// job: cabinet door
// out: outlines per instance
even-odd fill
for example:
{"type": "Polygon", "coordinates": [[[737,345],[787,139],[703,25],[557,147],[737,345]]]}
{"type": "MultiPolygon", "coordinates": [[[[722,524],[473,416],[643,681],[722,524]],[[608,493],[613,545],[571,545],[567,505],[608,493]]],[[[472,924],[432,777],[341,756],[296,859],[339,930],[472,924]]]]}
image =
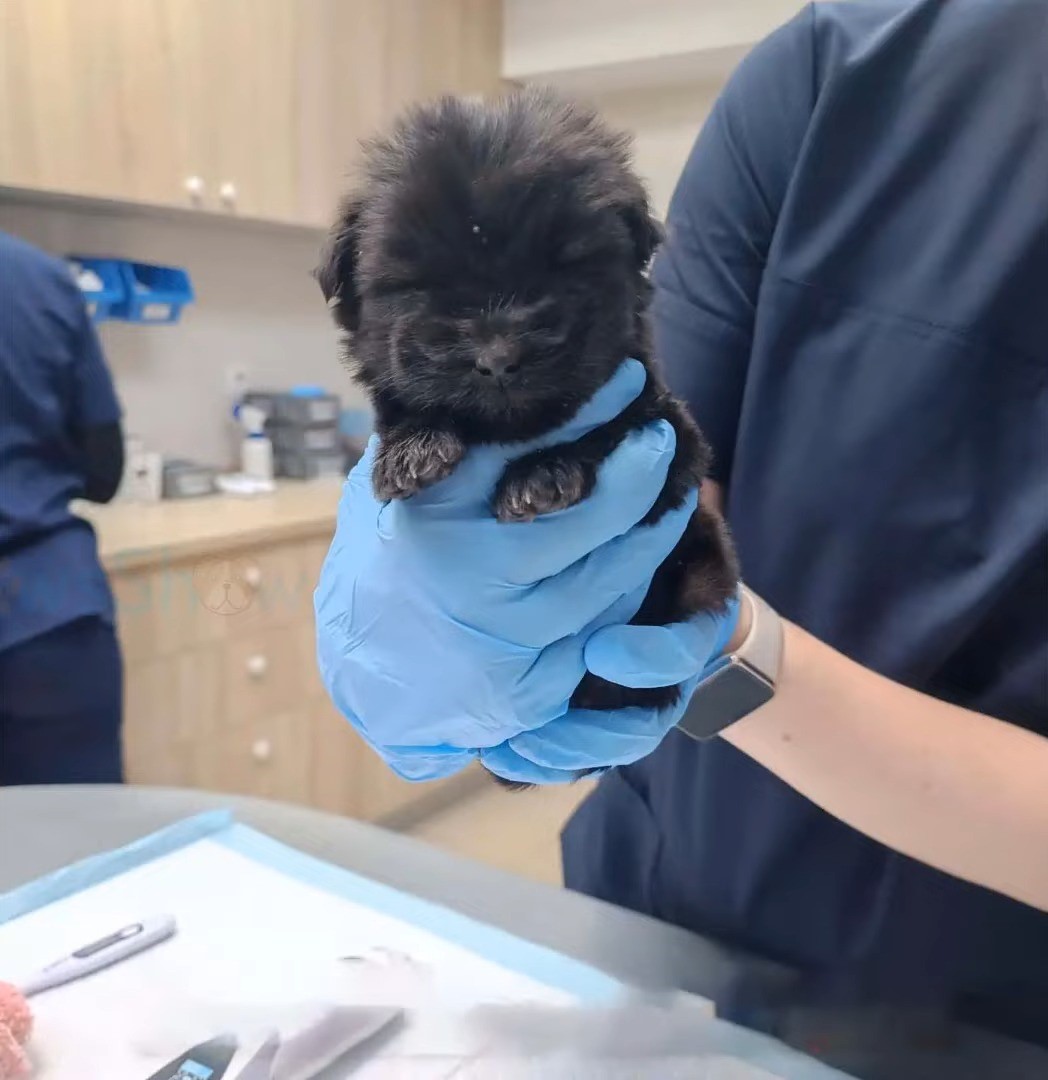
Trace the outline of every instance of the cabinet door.
{"type": "Polygon", "coordinates": [[[312,767],[310,781],[310,804],[320,809],[344,816],[359,817],[362,812],[362,800],[359,786],[361,769],[369,766],[368,756],[372,753],[350,724],[326,698],[318,698],[311,704],[308,714],[308,731],[312,744],[312,767]]]}
{"type": "Polygon", "coordinates": [[[97,0],[89,5],[77,0],[5,0],[0,6],[0,182],[84,195],[171,204],[184,202],[189,149],[183,136],[196,57],[191,54],[194,4],[203,0],[97,0]]]}
{"type": "Polygon", "coordinates": [[[331,223],[339,199],[348,188],[360,155],[360,141],[384,129],[405,106],[446,93],[492,95],[501,88],[501,0],[317,0],[306,6],[310,13],[309,33],[323,37],[323,49],[312,51],[316,58],[311,91],[318,103],[305,120],[301,182],[306,218],[331,223]],[[324,116],[319,126],[315,117],[324,116]]]}
{"type": "Polygon", "coordinates": [[[247,216],[294,221],[299,217],[300,98],[298,87],[300,72],[300,37],[311,3],[300,5],[292,0],[209,0],[205,9],[205,43],[208,90],[205,96],[206,115],[200,122],[215,125],[209,165],[221,209],[247,216]]]}
{"type": "Polygon", "coordinates": [[[447,93],[467,95],[487,95],[497,91],[500,83],[501,53],[501,9],[499,4],[484,0],[394,0],[382,5],[383,15],[388,22],[387,39],[391,44],[384,58],[387,69],[385,84],[387,112],[396,112],[413,101],[429,99],[447,93]]]}
{"type": "Polygon", "coordinates": [[[224,725],[196,758],[195,785],[205,789],[300,803],[310,803],[310,773],[313,748],[309,738],[308,717],[303,713],[292,711],[268,716],[253,717],[248,724],[241,726],[224,725]]]}
{"type": "Polygon", "coordinates": [[[124,759],[128,782],[169,786],[199,786],[201,771],[207,775],[219,735],[223,729],[222,653],[215,649],[201,648],[166,657],[160,657],[128,664],[125,677],[124,759]]]}

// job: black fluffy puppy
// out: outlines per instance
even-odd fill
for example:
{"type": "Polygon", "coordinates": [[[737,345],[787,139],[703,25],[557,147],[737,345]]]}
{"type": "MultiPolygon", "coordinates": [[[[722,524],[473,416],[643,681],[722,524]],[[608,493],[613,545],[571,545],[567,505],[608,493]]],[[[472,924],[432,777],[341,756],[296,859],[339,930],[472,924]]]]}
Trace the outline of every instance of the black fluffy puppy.
{"type": "MultiPolygon", "coordinates": [[[[318,279],[340,326],[347,332],[351,370],[373,398],[380,443],[372,478],[379,499],[405,498],[450,474],[472,444],[530,439],[562,425],[630,357],[639,358],[648,371],[644,392],[616,420],[576,441],[526,455],[509,465],[492,495],[493,514],[509,523],[572,506],[594,490],[598,467],[629,431],[664,417],[676,430],[676,452],[667,482],[644,521],[650,523],[681,502],[706,474],[709,452],[703,437],[681,403],[668,393],[652,361],[647,311],[651,290],[645,272],[661,236],[642,184],[631,169],[629,138],[608,129],[595,114],[543,92],[525,91],[488,106],[450,98],[409,112],[390,132],[366,147],[364,184],[341,211],[318,279]]],[[[700,508],[654,580],[634,623],[661,626],[725,604],[736,587],[737,566],[721,519],[700,508]]],[[[587,674],[571,699],[575,706],[608,710],[634,704],[663,707],[676,702],[679,688],[627,689],[587,674]]]]}

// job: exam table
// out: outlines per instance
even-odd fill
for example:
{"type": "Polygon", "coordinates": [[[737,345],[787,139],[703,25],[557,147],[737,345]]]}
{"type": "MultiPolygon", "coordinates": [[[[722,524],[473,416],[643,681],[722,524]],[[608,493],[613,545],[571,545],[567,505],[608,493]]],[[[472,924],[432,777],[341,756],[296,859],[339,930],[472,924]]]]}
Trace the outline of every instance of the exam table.
{"type": "Polygon", "coordinates": [[[0,788],[0,893],[89,855],[126,844],[178,820],[209,809],[231,808],[240,821],[304,852],[403,891],[447,907],[598,968],[628,984],[647,988],[685,990],[716,1002],[718,1015],[772,1032],[806,1052],[858,1076],[904,1078],[997,1076],[998,1080],[1048,1076],[1048,1058],[1035,1048],[989,1040],[974,1032],[950,1047],[930,1048],[932,1062],[914,1060],[911,1046],[897,1045],[890,1025],[856,1031],[836,1030],[833,1017],[797,1008],[800,977],[790,969],[681,929],[586,897],[450,855],[411,838],[357,821],[286,804],[196,791],[127,786],[57,787],[0,788]]]}
{"type": "Polygon", "coordinates": [[[0,893],[96,852],[119,847],[175,821],[209,809],[230,807],[239,820],[307,853],[403,891],[440,904],[601,969],[631,985],[687,990],[717,1002],[720,1013],[763,1008],[789,989],[794,979],[785,968],[725,948],[691,933],[581,895],[525,879],[442,852],[419,841],[364,823],[286,804],[196,791],[128,786],[0,787],[0,893]]]}

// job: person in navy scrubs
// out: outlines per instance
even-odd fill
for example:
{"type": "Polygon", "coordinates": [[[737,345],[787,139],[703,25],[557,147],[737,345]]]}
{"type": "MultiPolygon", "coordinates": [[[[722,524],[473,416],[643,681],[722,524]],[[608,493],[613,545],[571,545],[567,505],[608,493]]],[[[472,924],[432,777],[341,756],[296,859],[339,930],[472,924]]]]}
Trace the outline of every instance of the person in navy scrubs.
{"type": "Polygon", "coordinates": [[[71,498],[108,502],[117,491],[124,463],[119,403],[83,299],[65,264],[13,237],[0,232],[0,785],[117,782],[121,781],[122,663],[114,626],[112,594],[98,558],[93,529],[68,509],[71,498]]]}
{"type": "MultiPolygon", "coordinates": [[[[860,0],[811,5],[757,48],[733,76],[703,127],[671,202],[667,243],[653,267],[657,352],[714,447],[716,481],[702,497],[721,501],[731,522],[747,584],[787,618],[859,663],[907,687],[1048,736],[1048,7],[1043,0],[860,0]]],[[[949,1017],[1048,1045],[1048,915],[897,853],[831,817],[723,738],[698,743],[673,730],[651,756],[607,776],[565,829],[562,852],[568,886],[801,967],[815,1003],[895,1002],[933,1007],[949,1017]]]]}

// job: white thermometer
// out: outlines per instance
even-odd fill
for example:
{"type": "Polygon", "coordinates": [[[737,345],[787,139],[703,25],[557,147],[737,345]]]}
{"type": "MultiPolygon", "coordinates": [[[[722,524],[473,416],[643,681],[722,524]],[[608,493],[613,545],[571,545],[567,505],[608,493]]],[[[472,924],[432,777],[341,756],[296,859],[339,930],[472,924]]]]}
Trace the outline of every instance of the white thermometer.
{"type": "Polygon", "coordinates": [[[107,936],[84,946],[44,968],[22,983],[19,988],[24,996],[28,997],[81,978],[128,958],[168,939],[176,932],[176,921],[171,915],[163,915],[126,926],[107,936]]]}

